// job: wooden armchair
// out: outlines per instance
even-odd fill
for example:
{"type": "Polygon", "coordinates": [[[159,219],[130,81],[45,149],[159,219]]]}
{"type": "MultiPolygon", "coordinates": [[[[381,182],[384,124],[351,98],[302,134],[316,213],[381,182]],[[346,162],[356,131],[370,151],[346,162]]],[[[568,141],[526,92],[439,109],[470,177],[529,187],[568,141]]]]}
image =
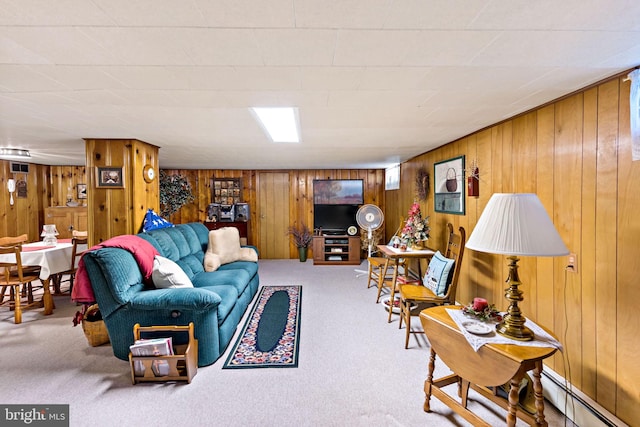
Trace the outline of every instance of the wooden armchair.
{"type": "Polygon", "coordinates": [[[419,333],[411,331],[411,306],[415,304],[422,305],[428,304],[437,305],[455,304],[455,299],[459,274],[461,268],[466,238],[466,234],[463,227],[459,227],[459,234],[454,233],[453,225],[449,223],[447,225],[449,235],[446,249],[444,257],[454,260],[453,271],[450,275],[451,279],[445,294],[441,296],[437,295],[431,290],[425,286],[423,286],[421,282],[417,283],[403,284],[399,286],[401,316],[399,324],[401,328],[403,319],[406,324],[406,331],[405,348],[408,348],[410,333],[419,333]]]}
{"type": "Polygon", "coordinates": [[[88,235],[87,231],[83,231],[73,230],[72,235],[72,255],[69,270],[58,273],[54,279],[55,293],[58,294],[61,292],[60,287],[62,283],[64,274],[69,276],[69,294],[72,291],[79,259],[85,252],[78,249],[78,245],[86,245],[88,242],[88,235]]]}
{"type": "Polygon", "coordinates": [[[32,281],[38,280],[39,274],[38,270],[23,268],[21,260],[22,243],[5,245],[0,246],[0,254],[12,254],[16,257],[14,261],[1,261],[0,266],[3,270],[0,282],[3,288],[3,299],[4,293],[7,287],[11,288],[12,299],[11,297],[9,303],[13,305],[15,323],[18,324],[22,321],[21,292],[21,287],[27,292],[29,304],[33,302],[33,295],[30,287],[32,281]]]}
{"type": "MultiPolygon", "coordinates": [[[[5,247],[12,246],[18,244],[22,245],[23,244],[28,243],[28,234],[23,234],[18,236],[12,237],[0,237],[0,247],[5,247]]],[[[33,275],[31,274],[39,275],[40,271],[40,266],[23,266],[23,272],[26,274],[33,275]]],[[[22,295],[24,296],[28,295],[31,300],[33,290],[31,284],[27,287],[22,289],[22,295]]],[[[4,300],[5,296],[8,286],[3,284],[0,293],[0,305],[4,300]]]]}

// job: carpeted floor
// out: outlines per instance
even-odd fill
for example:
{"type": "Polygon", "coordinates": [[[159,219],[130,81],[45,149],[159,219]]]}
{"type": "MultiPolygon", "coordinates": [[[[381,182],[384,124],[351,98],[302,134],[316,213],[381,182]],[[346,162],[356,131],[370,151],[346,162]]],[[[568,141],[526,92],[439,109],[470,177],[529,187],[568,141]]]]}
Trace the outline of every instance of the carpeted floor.
{"type": "MultiPolygon", "coordinates": [[[[438,401],[432,398],[432,413],[423,412],[423,384],[426,376],[429,347],[424,335],[412,336],[409,350],[404,350],[404,330],[399,330],[397,315],[389,325],[382,304],[375,304],[376,288],[367,289],[365,276],[357,276],[353,266],[314,266],[310,260],[303,264],[297,260],[260,260],[261,285],[301,285],[304,290],[301,312],[301,342],[298,369],[239,369],[223,370],[222,366],[230,349],[213,365],[199,369],[191,384],[181,383],[144,384],[132,385],[128,363],[115,358],[109,346],[93,348],[88,345],[80,327],[72,328],[72,316],[78,308],[65,296],[55,297],[57,308],[52,316],[43,316],[41,310],[25,311],[22,325],[14,325],[12,315],[6,307],[0,307],[0,358],[2,365],[0,383],[0,403],[70,403],[70,426],[177,426],[258,426],[467,426],[467,422],[438,401]]],[[[471,392],[469,405],[491,425],[504,425],[504,411],[471,392]]],[[[564,426],[564,417],[548,404],[545,413],[550,426],[564,426]]],[[[449,369],[438,361],[435,376],[447,374],[449,369]]]]}

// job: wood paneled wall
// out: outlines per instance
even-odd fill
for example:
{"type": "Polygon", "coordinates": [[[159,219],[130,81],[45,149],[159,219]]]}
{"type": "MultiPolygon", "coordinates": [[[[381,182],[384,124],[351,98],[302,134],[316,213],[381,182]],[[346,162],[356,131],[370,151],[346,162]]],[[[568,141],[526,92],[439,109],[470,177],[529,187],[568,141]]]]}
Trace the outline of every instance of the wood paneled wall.
{"type": "Polygon", "coordinates": [[[88,173],[84,175],[87,180],[88,208],[89,244],[94,245],[115,236],[126,234],[134,234],[140,231],[144,217],[149,208],[159,211],[159,184],[157,178],[148,184],[143,178],[143,169],[146,164],[153,166],[154,170],[158,171],[158,148],[145,142],[133,139],[85,139],[86,164],[88,173]],[[122,167],[122,175],[123,186],[119,188],[98,188],[96,172],[98,167],[122,167]]]}
{"type": "MultiPolygon", "coordinates": [[[[282,208],[288,208],[291,225],[302,222],[313,228],[313,179],[363,179],[365,191],[365,203],[371,203],[380,206],[383,211],[385,207],[384,176],[384,170],[374,169],[362,170],[358,169],[350,170],[296,170],[286,171],[289,175],[290,191],[289,206],[282,208]]],[[[193,187],[196,200],[183,208],[168,219],[173,223],[182,223],[196,221],[204,221],[208,204],[211,203],[211,178],[242,178],[243,196],[243,201],[249,204],[251,221],[249,225],[250,243],[259,247],[266,242],[257,241],[260,222],[256,220],[257,186],[257,170],[184,170],[164,169],[167,174],[180,174],[186,176],[193,187]]],[[[291,244],[290,253],[290,258],[297,258],[297,251],[291,244]]],[[[277,171],[260,171],[264,174],[277,171]]],[[[267,201],[274,198],[266,195],[267,201]]]]}
{"type": "Polygon", "coordinates": [[[87,184],[86,170],[86,166],[49,166],[51,179],[51,185],[49,202],[49,206],[65,206],[66,204],[68,195],[72,196],[72,200],[76,202],[80,205],[87,203],[87,199],[77,199],[77,184],[87,184]]]}
{"type": "Polygon", "coordinates": [[[40,234],[44,216],[44,208],[49,206],[50,188],[51,187],[49,166],[34,164],[29,164],[29,173],[11,173],[10,160],[0,160],[0,236],[17,236],[26,233],[30,241],[40,240],[40,234]],[[17,192],[13,193],[14,205],[10,205],[10,195],[7,189],[7,179],[22,180],[26,182],[27,192],[27,198],[19,197],[17,192]]]}
{"type": "MultiPolygon", "coordinates": [[[[77,184],[86,184],[89,197],[95,197],[97,207],[89,213],[95,220],[100,214],[107,215],[110,211],[116,213],[116,217],[102,221],[105,236],[117,232],[109,229],[117,226],[126,227],[128,212],[134,208],[124,209],[117,203],[125,203],[124,199],[120,200],[118,194],[126,195],[121,189],[116,195],[111,194],[114,190],[94,189],[93,177],[89,177],[87,172],[92,167],[76,166],[45,166],[32,164],[28,184],[29,189],[36,188],[36,192],[29,190],[29,201],[22,198],[19,202],[14,193],[16,204],[14,208],[1,211],[8,220],[3,223],[4,229],[2,235],[29,233],[30,240],[39,240],[39,231],[43,223],[43,212],[45,207],[65,205],[69,187],[76,202],[77,200],[77,184]]],[[[290,225],[302,222],[313,228],[313,179],[363,179],[365,191],[365,203],[375,204],[385,211],[384,170],[375,169],[363,170],[358,169],[350,170],[299,170],[283,171],[289,174],[290,190],[289,206],[283,208],[289,209],[290,225]]],[[[186,205],[168,219],[174,223],[182,223],[205,220],[207,207],[211,200],[211,178],[242,178],[243,200],[250,206],[250,243],[260,246],[258,239],[260,222],[256,220],[257,186],[257,170],[221,170],[217,169],[201,170],[165,169],[165,173],[185,175],[193,187],[195,198],[194,202],[186,205]]],[[[6,180],[9,176],[9,162],[0,160],[2,168],[2,185],[6,190],[6,180]]],[[[139,192],[145,194],[154,191],[145,184],[141,176],[135,179],[133,185],[145,185],[139,192]]],[[[9,207],[9,193],[0,191],[0,204],[9,207]]],[[[145,211],[148,206],[160,211],[150,202],[141,204],[139,208],[145,211]]],[[[297,258],[297,250],[291,243],[290,258],[297,258]]],[[[112,155],[106,162],[110,165],[119,164],[112,155]]],[[[120,147],[117,151],[123,156],[127,154],[127,147],[120,147]]],[[[139,227],[142,222],[140,218],[132,227],[139,227]]],[[[126,234],[131,232],[123,230],[117,233],[126,234]]],[[[266,195],[267,200],[273,200],[272,196],[266,195]]],[[[96,149],[106,151],[106,147],[96,149]]],[[[276,171],[261,171],[267,173],[276,171]]],[[[113,151],[113,146],[108,150],[113,151]]]]}
{"type": "MultiPolygon", "coordinates": [[[[566,272],[567,257],[547,258],[522,257],[519,271],[525,300],[520,306],[526,316],[552,330],[563,343],[565,350],[548,363],[554,371],[564,375],[572,384],[622,420],[632,425],[640,419],[640,366],[637,362],[640,346],[637,336],[640,326],[637,304],[640,298],[640,194],[634,186],[640,182],[640,161],[631,162],[629,114],[629,82],[614,78],[548,105],[478,132],[415,158],[401,165],[401,189],[387,194],[387,227],[404,216],[415,196],[415,175],[418,167],[425,166],[433,178],[433,163],[465,154],[467,165],[476,158],[480,169],[480,198],[466,197],[466,215],[434,213],[432,183],[427,201],[421,202],[422,211],[430,216],[432,231],[431,247],[443,248],[445,223],[452,222],[455,228],[463,226],[470,235],[490,196],[497,192],[532,192],[538,194],[569,250],[577,254],[578,272],[566,272]]],[[[476,296],[484,297],[504,310],[508,305],[503,296],[507,274],[507,258],[466,250],[459,282],[457,300],[466,304],[476,296]]]]}

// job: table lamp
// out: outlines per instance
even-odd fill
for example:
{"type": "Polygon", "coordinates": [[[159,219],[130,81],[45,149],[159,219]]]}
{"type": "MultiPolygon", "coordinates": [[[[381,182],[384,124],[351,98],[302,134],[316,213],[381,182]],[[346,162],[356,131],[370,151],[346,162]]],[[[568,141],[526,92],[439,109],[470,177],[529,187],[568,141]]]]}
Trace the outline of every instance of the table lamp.
{"type": "Polygon", "coordinates": [[[505,291],[505,296],[510,304],[502,322],[496,326],[496,331],[502,335],[519,341],[528,341],[533,339],[533,332],[524,325],[526,320],[518,306],[518,302],[523,301],[523,292],[517,288],[521,283],[518,276],[518,256],[560,256],[570,254],[554,226],[539,198],[534,194],[507,194],[494,193],[490,199],[466,244],[467,248],[477,251],[495,254],[508,255],[509,267],[508,287],[505,291]]]}

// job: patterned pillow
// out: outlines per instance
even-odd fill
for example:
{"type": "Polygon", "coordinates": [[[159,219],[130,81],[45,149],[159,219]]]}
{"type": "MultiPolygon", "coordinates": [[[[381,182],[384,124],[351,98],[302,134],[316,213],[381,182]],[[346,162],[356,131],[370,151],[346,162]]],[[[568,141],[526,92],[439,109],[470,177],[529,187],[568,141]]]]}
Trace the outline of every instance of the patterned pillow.
{"type": "Polygon", "coordinates": [[[438,250],[432,258],[430,262],[426,273],[423,280],[423,284],[438,296],[445,296],[452,278],[453,268],[455,260],[446,258],[438,250]]]}
{"type": "Polygon", "coordinates": [[[165,228],[174,226],[175,225],[161,217],[156,213],[155,213],[153,209],[148,209],[148,210],[143,221],[142,231],[145,232],[157,229],[165,228]]]}

